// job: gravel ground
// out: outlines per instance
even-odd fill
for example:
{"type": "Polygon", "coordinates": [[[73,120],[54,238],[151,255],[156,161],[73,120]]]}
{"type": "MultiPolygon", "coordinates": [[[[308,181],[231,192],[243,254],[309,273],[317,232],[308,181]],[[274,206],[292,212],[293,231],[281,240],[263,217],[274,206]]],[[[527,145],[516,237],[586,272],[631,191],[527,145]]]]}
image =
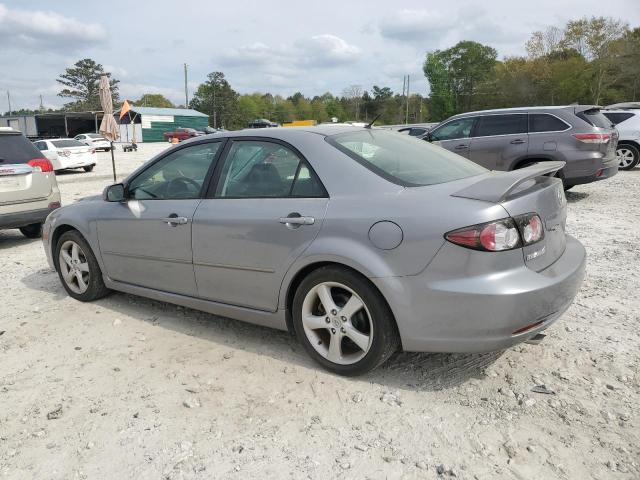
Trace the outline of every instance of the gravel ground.
{"type": "MultiPolygon", "coordinates": [[[[572,307],[548,332],[542,345],[522,345],[503,352],[483,355],[397,354],[383,367],[357,380],[341,378],[320,370],[288,334],[119,293],[85,305],[69,298],[46,263],[40,242],[23,238],[17,231],[0,231],[2,301],[0,320],[0,479],[99,479],[106,478],[169,479],[325,478],[370,479],[395,478],[640,479],[640,351],[639,318],[640,168],[604,182],[574,188],[569,194],[568,230],[586,245],[589,255],[586,280],[572,307]]],[[[100,191],[110,180],[110,155],[99,153],[99,166],[91,173],[71,173],[58,176],[64,204],[100,191]]],[[[128,173],[166,145],[148,145],[135,154],[115,153],[119,172],[128,173]]]]}

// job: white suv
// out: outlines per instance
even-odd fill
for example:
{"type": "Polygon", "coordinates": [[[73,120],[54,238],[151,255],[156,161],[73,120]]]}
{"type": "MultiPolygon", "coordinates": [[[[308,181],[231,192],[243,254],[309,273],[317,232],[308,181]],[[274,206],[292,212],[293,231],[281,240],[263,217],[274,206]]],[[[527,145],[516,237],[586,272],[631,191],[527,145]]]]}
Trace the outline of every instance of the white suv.
{"type": "Polygon", "coordinates": [[[61,198],[52,164],[22,133],[11,128],[0,127],[0,229],[7,229],[18,228],[26,237],[35,238],[40,237],[42,224],[50,212],[60,207],[61,198]]]}
{"type": "Polygon", "coordinates": [[[640,109],[611,109],[601,111],[615,126],[619,134],[617,153],[620,163],[620,170],[629,170],[634,168],[640,161],[640,109]]]}

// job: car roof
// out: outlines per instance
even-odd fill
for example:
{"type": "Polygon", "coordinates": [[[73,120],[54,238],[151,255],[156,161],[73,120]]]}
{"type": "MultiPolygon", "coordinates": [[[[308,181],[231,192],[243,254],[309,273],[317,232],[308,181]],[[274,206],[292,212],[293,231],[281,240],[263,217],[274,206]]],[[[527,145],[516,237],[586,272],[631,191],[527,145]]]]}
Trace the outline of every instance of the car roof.
{"type": "MultiPolygon", "coordinates": [[[[327,136],[348,132],[362,131],[369,130],[364,127],[358,127],[345,124],[326,124],[326,125],[291,127],[277,127],[267,128],[247,129],[232,131],[218,132],[186,140],[186,142],[192,142],[201,140],[205,138],[252,137],[258,137],[273,138],[288,141],[294,140],[301,135],[312,134],[327,136]]],[[[378,131],[383,129],[374,128],[378,131]]]]}
{"type": "Polygon", "coordinates": [[[515,107],[496,109],[482,110],[462,113],[455,115],[449,118],[455,118],[474,115],[478,115],[498,113],[526,113],[530,111],[556,110],[571,109],[579,108],[579,110],[586,110],[590,108],[601,108],[594,105],[579,105],[575,104],[573,105],[547,106],[515,107]]]}
{"type": "Polygon", "coordinates": [[[603,109],[602,112],[605,113],[629,113],[633,115],[640,115],[640,110],[628,109],[603,109]]]}

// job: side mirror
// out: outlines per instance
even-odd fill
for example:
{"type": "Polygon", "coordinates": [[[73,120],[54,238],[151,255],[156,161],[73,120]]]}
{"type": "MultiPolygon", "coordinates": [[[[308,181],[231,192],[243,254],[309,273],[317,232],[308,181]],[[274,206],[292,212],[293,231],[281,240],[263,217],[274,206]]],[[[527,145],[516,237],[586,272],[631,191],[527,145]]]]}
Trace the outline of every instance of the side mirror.
{"type": "Polygon", "coordinates": [[[120,183],[118,184],[114,184],[106,187],[103,192],[103,200],[110,202],[123,202],[125,199],[125,189],[124,184],[120,183]]]}
{"type": "Polygon", "coordinates": [[[427,133],[425,137],[424,137],[426,141],[431,142],[433,141],[433,135],[430,131],[428,132],[427,133]]]}

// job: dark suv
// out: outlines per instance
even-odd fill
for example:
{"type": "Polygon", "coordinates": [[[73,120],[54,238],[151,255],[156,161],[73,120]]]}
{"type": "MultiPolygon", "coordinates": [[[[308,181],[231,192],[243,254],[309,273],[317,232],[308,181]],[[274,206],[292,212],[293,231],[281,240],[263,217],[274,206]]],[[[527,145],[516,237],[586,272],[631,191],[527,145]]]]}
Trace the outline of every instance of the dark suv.
{"type": "Polygon", "coordinates": [[[572,106],[529,107],[471,112],[450,117],[426,134],[423,138],[465,157],[487,168],[494,170],[514,170],[540,161],[557,160],[566,162],[565,166],[558,174],[567,189],[575,185],[606,179],[618,173],[618,162],[616,155],[618,134],[611,121],[604,116],[598,107],[586,105],[570,105],[572,106]]]}

